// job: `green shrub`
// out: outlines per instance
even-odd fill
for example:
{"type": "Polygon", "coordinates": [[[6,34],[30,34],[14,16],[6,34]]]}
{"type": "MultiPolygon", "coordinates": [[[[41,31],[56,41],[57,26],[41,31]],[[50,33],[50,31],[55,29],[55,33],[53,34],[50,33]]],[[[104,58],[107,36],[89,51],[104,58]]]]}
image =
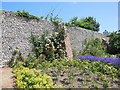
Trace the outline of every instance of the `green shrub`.
{"type": "Polygon", "coordinates": [[[109,45],[108,52],[111,54],[120,54],[120,32],[114,32],[110,34],[109,37],[110,37],[109,41],[109,45]]]}
{"type": "Polygon", "coordinates": [[[58,58],[65,58],[66,56],[65,50],[65,46],[64,41],[65,33],[64,29],[60,28],[62,29],[55,30],[57,31],[49,35],[46,33],[43,34],[40,38],[32,34],[31,35],[31,42],[32,42],[34,46],[33,50],[35,53],[37,58],[40,58],[38,57],[42,56],[46,59],[44,60],[52,61],[58,58]]]}
{"type": "Polygon", "coordinates": [[[24,58],[19,50],[15,49],[16,50],[13,50],[11,59],[8,61],[8,65],[9,67],[13,67],[19,62],[17,61],[22,61],[23,63],[24,59],[24,58]]]}
{"type": "Polygon", "coordinates": [[[120,58],[120,54],[116,54],[116,57],[119,58],[120,58]]]}
{"type": "Polygon", "coordinates": [[[107,48],[108,50],[107,46],[105,47],[102,43],[100,39],[101,38],[97,38],[95,39],[90,40],[88,39],[85,40],[86,44],[85,49],[83,50],[84,51],[78,54],[79,56],[82,55],[91,55],[101,57],[110,57],[114,58],[119,57],[119,53],[118,55],[111,55],[111,54],[107,52],[107,48]]]}
{"type": "Polygon", "coordinates": [[[86,38],[86,46],[82,54],[83,55],[90,55],[97,56],[101,57],[102,56],[106,56],[104,57],[108,56],[107,53],[105,53],[106,50],[104,49],[106,49],[102,44],[101,40],[98,38],[94,39],[88,41],[86,38]]]}
{"type": "Polygon", "coordinates": [[[39,71],[32,69],[26,68],[20,65],[20,66],[15,67],[13,71],[15,77],[16,87],[17,88],[62,88],[62,86],[58,85],[58,86],[53,84],[53,82],[50,76],[47,75],[43,73],[39,70],[39,71]]]}
{"type": "Polygon", "coordinates": [[[41,63],[43,59],[39,57],[38,59],[33,55],[29,54],[26,58],[24,58],[19,50],[13,50],[13,53],[11,58],[9,62],[8,61],[8,66],[11,67],[15,67],[19,62],[23,62],[23,66],[26,67],[33,68],[37,67],[38,64],[41,63]],[[40,62],[40,61],[41,61],[41,62],[40,62]]]}
{"type": "Polygon", "coordinates": [[[18,15],[22,17],[25,17],[29,19],[35,19],[39,20],[40,18],[33,15],[30,15],[29,12],[25,12],[23,9],[22,13],[19,9],[17,12],[17,16],[18,15]]]}

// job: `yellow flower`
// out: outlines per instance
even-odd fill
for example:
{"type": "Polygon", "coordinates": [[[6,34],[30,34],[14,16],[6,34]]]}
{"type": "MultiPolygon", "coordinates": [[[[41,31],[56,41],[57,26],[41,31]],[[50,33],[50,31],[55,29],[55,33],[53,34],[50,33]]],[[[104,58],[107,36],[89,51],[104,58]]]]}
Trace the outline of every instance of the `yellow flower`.
{"type": "Polygon", "coordinates": [[[40,88],[39,84],[37,84],[32,87],[34,88],[40,88]]]}

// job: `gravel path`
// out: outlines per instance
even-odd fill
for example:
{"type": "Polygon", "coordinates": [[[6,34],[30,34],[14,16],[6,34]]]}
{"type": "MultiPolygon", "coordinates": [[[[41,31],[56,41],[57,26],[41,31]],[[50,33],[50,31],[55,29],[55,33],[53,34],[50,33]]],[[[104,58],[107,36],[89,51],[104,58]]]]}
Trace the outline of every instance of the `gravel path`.
{"type": "Polygon", "coordinates": [[[3,68],[0,68],[0,88],[13,88],[13,84],[14,86],[13,81],[13,77],[12,68],[8,68],[7,67],[3,68]]]}

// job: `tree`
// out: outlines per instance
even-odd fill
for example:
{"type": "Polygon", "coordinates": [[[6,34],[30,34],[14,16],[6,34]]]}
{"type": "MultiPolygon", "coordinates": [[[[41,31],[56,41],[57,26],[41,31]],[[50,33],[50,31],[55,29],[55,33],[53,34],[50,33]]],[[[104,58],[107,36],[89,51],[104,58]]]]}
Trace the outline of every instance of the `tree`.
{"type": "Polygon", "coordinates": [[[120,30],[117,31],[120,32],[120,30]]]}
{"type": "Polygon", "coordinates": [[[95,21],[97,20],[92,17],[88,17],[81,19],[78,20],[78,17],[73,17],[75,18],[71,19],[69,23],[74,26],[76,26],[88,29],[95,31],[99,31],[99,27],[101,25],[97,22],[95,21]]]}
{"type": "Polygon", "coordinates": [[[102,33],[104,34],[108,34],[110,33],[106,30],[102,33]]]}

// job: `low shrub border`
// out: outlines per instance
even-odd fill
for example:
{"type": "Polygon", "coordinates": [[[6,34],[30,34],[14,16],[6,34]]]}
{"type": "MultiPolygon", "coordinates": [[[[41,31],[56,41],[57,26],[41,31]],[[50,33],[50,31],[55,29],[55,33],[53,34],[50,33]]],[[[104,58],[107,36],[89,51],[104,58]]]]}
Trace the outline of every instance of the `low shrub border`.
{"type": "Polygon", "coordinates": [[[18,65],[14,67],[13,73],[16,75],[14,75],[15,77],[16,87],[19,88],[59,88],[63,87],[59,85],[58,86],[53,84],[53,82],[50,76],[47,75],[43,73],[39,70],[30,69],[26,67],[23,67],[20,63],[21,63],[23,62],[19,62],[19,64],[18,65]]]}

